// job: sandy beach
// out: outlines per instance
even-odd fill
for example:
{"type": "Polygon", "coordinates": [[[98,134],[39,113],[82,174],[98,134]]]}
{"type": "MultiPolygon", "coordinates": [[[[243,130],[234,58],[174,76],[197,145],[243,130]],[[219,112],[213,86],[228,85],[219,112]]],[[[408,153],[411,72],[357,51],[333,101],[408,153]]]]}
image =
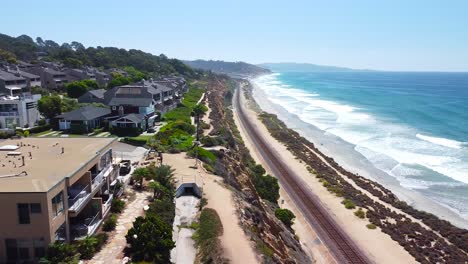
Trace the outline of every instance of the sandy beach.
{"type": "MultiPolygon", "coordinates": [[[[354,215],[352,210],[345,209],[341,203],[341,199],[330,193],[325,189],[319,181],[308,172],[305,165],[295,158],[293,154],[287,150],[284,145],[273,138],[258,118],[256,113],[246,106],[250,104],[241,92],[241,103],[250,120],[254,123],[257,130],[261,135],[270,145],[273,150],[280,154],[285,163],[290,169],[295,171],[307,185],[311,192],[320,198],[320,202],[329,212],[352,239],[360,247],[370,260],[376,263],[416,263],[413,257],[407,252],[395,241],[378,229],[374,230],[370,230],[366,227],[367,221],[358,218],[354,215]]],[[[302,244],[318,263],[329,263],[334,261],[327,249],[320,241],[315,232],[305,220],[301,213],[291,200],[288,194],[281,190],[281,198],[284,202],[283,206],[293,211],[298,217],[294,227],[301,240],[302,244]]],[[[241,133],[248,147],[256,161],[262,164],[271,173],[271,169],[267,165],[262,158],[262,154],[258,151],[241,124],[236,120],[241,133]]],[[[235,111],[237,120],[238,119],[237,112],[235,111]]]]}

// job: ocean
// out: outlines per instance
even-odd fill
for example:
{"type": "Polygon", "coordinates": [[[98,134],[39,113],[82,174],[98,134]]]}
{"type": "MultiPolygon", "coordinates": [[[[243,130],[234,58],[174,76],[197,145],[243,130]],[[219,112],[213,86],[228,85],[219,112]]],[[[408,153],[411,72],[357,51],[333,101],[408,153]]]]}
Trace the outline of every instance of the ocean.
{"type": "Polygon", "coordinates": [[[351,147],[343,149],[323,146],[324,152],[353,167],[363,175],[371,177],[378,170],[380,182],[386,182],[385,177],[395,179],[399,186],[410,192],[415,192],[449,209],[464,218],[468,220],[468,73],[434,73],[357,71],[335,72],[296,72],[292,70],[262,76],[254,79],[254,97],[263,109],[267,106],[292,128],[298,127],[306,135],[315,135],[312,142],[322,145],[343,142],[351,147]],[[308,134],[308,130],[319,131],[321,139],[317,139],[318,132],[308,134]],[[326,141],[327,136],[338,140],[326,141]],[[334,149],[333,154],[325,150],[334,149]]]}

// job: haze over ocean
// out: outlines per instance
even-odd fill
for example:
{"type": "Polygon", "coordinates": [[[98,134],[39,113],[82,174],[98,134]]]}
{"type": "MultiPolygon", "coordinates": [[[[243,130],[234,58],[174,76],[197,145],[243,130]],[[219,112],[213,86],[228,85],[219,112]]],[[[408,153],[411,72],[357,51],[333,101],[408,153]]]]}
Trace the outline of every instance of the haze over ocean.
{"type": "MultiPolygon", "coordinates": [[[[291,114],[325,132],[325,135],[334,135],[345,141],[354,145],[354,150],[366,158],[376,168],[397,179],[400,185],[407,189],[416,191],[437,202],[452,209],[467,219],[468,215],[468,73],[404,72],[355,71],[341,72],[299,72],[292,69],[260,77],[254,80],[254,84],[266,95],[266,99],[274,106],[285,110],[291,114]]],[[[335,155],[353,155],[353,153],[338,153],[335,155]]]]}

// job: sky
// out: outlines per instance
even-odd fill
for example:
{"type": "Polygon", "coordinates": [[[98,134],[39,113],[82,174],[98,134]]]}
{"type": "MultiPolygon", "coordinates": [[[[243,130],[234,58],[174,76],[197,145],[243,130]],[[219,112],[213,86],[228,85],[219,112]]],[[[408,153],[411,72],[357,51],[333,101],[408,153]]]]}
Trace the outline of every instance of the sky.
{"type": "Polygon", "coordinates": [[[77,41],[87,46],[111,46],[128,49],[138,49],[155,54],[163,54],[180,59],[210,59],[232,61],[244,61],[252,63],[277,62],[301,62],[355,68],[400,71],[468,71],[468,1],[394,0],[332,0],[328,1],[268,0],[207,1],[201,0],[144,1],[96,0],[64,1],[28,0],[2,1],[0,33],[16,36],[26,34],[34,38],[50,39],[59,43],[77,41]]]}

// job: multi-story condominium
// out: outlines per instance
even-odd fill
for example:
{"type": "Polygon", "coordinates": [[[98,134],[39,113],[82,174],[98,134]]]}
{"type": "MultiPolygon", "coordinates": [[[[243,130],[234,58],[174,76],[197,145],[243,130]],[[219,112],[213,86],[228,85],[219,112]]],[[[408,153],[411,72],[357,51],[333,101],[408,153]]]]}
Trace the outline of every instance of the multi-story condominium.
{"type": "Polygon", "coordinates": [[[1,71],[0,69],[0,93],[5,94],[3,95],[17,96],[25,92],[28,92],[29,90],[28,80],[20,75],[21,74],[15,74],[5,71],[1,71]]]}
{"type": "Polygon", "coordinates": [[[41,117],[37,108],[37,102],[41,97],[41,95],[22,94],[18,96],[10,96],[8,95],[0,96],[0,130],[8,129],[9,130],[13,130],[17,127],[33,127],[41,117]]]}
{"type": "Polygon", "coordinates": [[[96,75],[92,72],[85,69],[69,69],[65,71],[68,75],[68,79],[75,81],[85,80],[87,79],[92,80],[96,80],[96,75]]]}
{"type": "Polygon", "coordinates": [[[67,74],[61,71],[51,68],[38,67],[34,67],[26,70],[25,71],[32,74],[39,75],[41,79],[41,86],[45,88],[50,89],[58,90],[63,89],[65,84],[69,82],[69,77],[67,77],[67,74]]]}
{"type": "Polygon", "coordinates": [[[0,142],[0,208],[2,215],[0,230],[0,263],[22,263],[28,261],[35,261],[44,256],[48,244],[58,241],[68,242],[91,235],[97,230],[105,216],[109,211],[111,202],[113,198],[113,187],[118,171],[117,166],[113,164],[112,146],[117,140],[110,138],[25,138],[0,142]]]}

